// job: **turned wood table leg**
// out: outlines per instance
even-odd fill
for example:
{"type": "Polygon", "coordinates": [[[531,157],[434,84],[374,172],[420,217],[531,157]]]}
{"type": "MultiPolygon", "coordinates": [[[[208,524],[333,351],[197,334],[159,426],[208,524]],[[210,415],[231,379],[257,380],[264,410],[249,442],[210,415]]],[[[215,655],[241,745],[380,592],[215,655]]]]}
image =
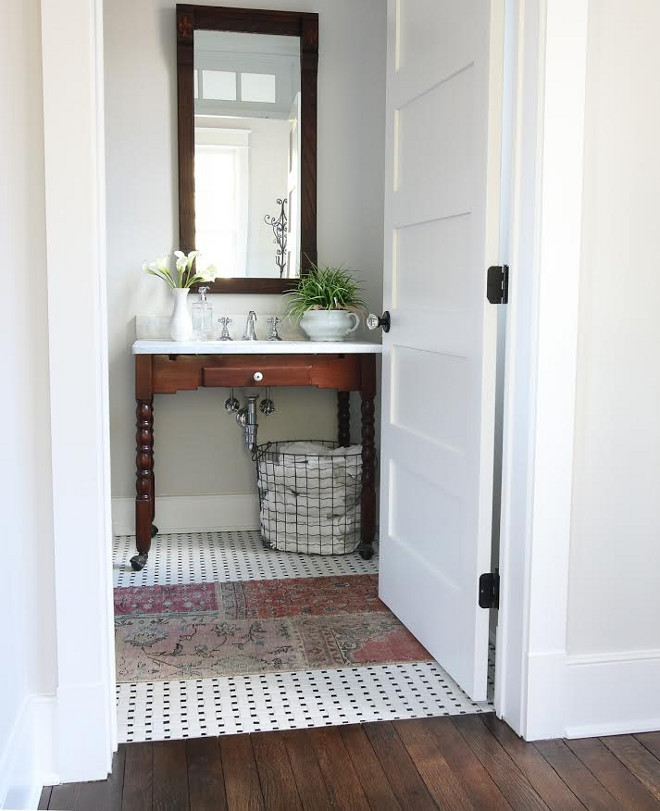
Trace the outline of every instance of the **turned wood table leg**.
{"type": "Polygon", "coordinates": [[[373,543],[375,536],[376,511],[375,452],[375,410],[374,401],[376,389],[375,359],[373,355],[367,355],[362,358],[361,412],[362,420],[361,430],[362,448],[362,480],[361,503],[361,543],[358,549],[359,553],[363,559],[370,559],[373,554],[373,543]]]}
{"type": "Polygon", "coordinates": [[[131,560],[132,568],[137,571],[143,568],[146,563],[151,544],[152,532],[152,521],[154,512],[153,445],[153,397],[148,400],[137,400],[136,409],[136,536],[137,554],[131,560]]]}
{"type": "Polygon", "coordinates": [[[346,391],[337,391],[337,413],[338,435],[338,442],[341,447],[349,447],[351,439],[350,432],[350,392],[346,391]]]}
{"type": "Polygon", "coordinates": [[[150,488],[151,510],[151,520],[153,521],[155,514],[155,486],[154,463],[154,431],[153,408],[153,400],[152,402],[150,412],[149,426],[150,440],[151,469],[150,476],[150,488]]]}
{"type": "Polygon", "coordinates": [[[152,358],[148,355],[136,355],[136,541],[137,553],[130,561],[133,569],[139,572],[146,564],[154,531],[153,520],[155,513],[154,444],[153,417],[153,395],[151,382],[152,358]]]}

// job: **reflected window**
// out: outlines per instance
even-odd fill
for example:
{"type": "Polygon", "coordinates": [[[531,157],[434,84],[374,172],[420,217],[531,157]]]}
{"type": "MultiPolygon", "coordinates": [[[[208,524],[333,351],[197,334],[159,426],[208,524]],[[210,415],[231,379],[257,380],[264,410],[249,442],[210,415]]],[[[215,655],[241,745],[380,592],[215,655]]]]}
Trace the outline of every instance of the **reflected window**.
{"type": "Polygon", "coordinates": [[[237,88],[236,73],[228,71],[210,70],[202,70],[202,97],[206,99],[225,101],[237,101],[237,88]]]}
{"type": "MultiPolygon", "coordinates": [[[[195,160],[196,248],[203,254],[205,262],[210,262],[218,269],[218,277],[246,276],[247,196],[247,147],[230,143],[223,144],[222,130],[214,130],[213,137],[214,143],[196,144],[195,160]]],[[[236,140],[233,135],[226,140],[236,140]]]]}
{"type": "Polygon", "coordinates": [[[269,103],[274,104],[276,101],[276,79],[275,75],[268,74],[248,73],[241,73],[241,101],[248,102],[269,103]]]}

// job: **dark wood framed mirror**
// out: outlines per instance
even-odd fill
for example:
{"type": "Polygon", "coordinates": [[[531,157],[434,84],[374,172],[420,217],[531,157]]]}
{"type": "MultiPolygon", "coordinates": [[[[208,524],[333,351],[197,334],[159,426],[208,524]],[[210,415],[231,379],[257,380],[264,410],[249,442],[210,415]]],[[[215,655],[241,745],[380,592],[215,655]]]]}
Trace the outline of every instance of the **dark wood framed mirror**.
{"type": "Polygon", "coordinates": [[[222,272],[210,286],[213,293],[280,293],[290,289],[317,259],[317,114],[318,14],[308,13],[178,4],[176,8],[177,40],[179,194],[179,234],[181,251],[197,249],[222,272]],[[280,143],[284,158],[266,153],[266,144],[280,143]],[[265,167],[261,176],[257,172],[257,134],[260,139],[259,166],[265,167]]]}

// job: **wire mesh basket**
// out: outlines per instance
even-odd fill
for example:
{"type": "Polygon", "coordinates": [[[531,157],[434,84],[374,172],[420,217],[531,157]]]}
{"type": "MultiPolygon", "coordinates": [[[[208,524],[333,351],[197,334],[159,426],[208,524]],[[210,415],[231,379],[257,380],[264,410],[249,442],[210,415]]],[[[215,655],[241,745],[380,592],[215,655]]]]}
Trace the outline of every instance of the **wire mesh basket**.
{"type": "Polygon", "coordinates": [[[362,463],[360,446],[341,447],[335,442],[313,440],[305,441],[268,443],[258,446],[254,453],[260,506],[260,525],[262,540],[266,547],[283,551],[325,555],[344,554],[355,551],[360,541],[360,506],[362,463]]]}

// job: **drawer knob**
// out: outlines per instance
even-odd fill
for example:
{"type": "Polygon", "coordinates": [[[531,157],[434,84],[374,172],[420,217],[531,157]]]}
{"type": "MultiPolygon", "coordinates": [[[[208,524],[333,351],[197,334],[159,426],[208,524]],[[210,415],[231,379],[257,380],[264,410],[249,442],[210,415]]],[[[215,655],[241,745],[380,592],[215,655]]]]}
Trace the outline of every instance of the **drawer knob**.
{"type": "Polygon", "coordinates": [[[257,382],[261,382],[263,379],[263,373],[260,371],[256,371],[253,376],[254,381],[257,382]]]}

